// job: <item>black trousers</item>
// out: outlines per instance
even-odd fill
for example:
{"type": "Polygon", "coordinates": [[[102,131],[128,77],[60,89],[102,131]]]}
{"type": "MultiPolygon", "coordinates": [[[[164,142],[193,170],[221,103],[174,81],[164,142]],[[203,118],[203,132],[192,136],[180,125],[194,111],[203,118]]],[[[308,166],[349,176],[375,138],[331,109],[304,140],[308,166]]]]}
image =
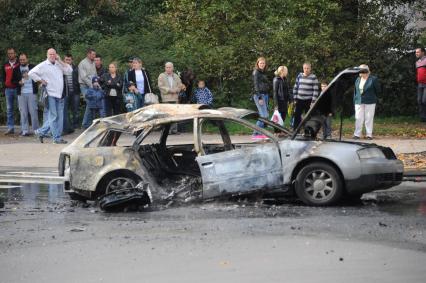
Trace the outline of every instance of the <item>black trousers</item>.
{"type": "Polygon", "coordinates": [[[285,120],[287,115],[288,103],[286,100],[279,100],[278,98],[278,103],[277,107],[279,112],[280,113],[283,120],[284,122],[285,120]]]}
{"type": "Polygon", "coordinates": [[[294,116],[294,129],[296,129],[300,123],[302,119],[302,114],[308,112],[310,108],[310,105],[312,101],[311,99],[307,100],[304,100],[296,99],[295,113],[294,116]]]}

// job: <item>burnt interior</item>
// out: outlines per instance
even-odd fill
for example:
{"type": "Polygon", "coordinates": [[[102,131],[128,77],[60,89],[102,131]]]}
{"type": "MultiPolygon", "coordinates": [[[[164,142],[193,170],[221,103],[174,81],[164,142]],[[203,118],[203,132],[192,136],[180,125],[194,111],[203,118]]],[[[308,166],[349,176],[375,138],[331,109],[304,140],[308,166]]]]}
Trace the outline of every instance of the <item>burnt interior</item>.
{"type": "MultiPolygon", "coordinates": [[[[196,160],[197,154],[194,147],[194,144],[177,144],[169,145],[167,141],[172,129],[172,124],[164,124],[152,130],[148,135],[155,133],[160,133],[158,140],[149,140],[153,143],[143,142],[139,145],[137,150],[143,164],[150,174],[161,185],[173,185],[182,182],[183,178],[193,177],[196,178],[201,177],[201,173],[196,160]]],[[[178,124],[179,130],[182,132],[192,132],[192,119],[178,124]]]]}

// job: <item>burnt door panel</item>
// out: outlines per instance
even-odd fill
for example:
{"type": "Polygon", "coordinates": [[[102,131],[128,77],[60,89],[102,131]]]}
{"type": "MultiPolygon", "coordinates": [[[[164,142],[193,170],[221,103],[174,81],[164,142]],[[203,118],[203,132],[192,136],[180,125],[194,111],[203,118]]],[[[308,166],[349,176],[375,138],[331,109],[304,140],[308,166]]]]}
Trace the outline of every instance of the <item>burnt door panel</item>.
{"type": "Polygon", "coordinates": [[[282,185],[283,178],[281,161],[279,151],[277,147],[274,143],[267,144],[233,150],[197,157],[197,161],[202,175],[203,185],[203,198],[207,199],[229,194],[242,194],[251,192],[262,189],[266,190],[276,188],[282,185]]]}

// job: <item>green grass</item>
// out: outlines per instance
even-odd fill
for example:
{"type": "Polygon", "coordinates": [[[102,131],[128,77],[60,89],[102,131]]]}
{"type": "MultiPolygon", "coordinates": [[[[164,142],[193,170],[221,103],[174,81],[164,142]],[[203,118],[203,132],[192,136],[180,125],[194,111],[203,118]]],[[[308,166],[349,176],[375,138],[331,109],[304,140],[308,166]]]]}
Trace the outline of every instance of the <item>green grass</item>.
{"type": "MultiPolygon", "coordinates": [[[[405,138],[426,138],[426,123],[420,122],[418,117],[398,116],[396,117],[376,117],[374,120],[374,128],[373,132],[374,136],[392,137],[405,138]]],[[[355,119],[353,118],[347,118],[343,120],[343,136],[352,136],[354,131],[355,119]]],[[[333,131],[338,130],[340,123],[340,119],[335,119],[333,122],[333,131]]]]}
{"type": "MultiPolygon", "coordinates": [[[[396,117],[376,117],[374,120],[374,129],[373,133],[375,137],[386,137],[409,138],[426,138],[426,123],[421,123],[417,117],[398,116],[396,117]]],[[[227,123],[227,129],[231,135],[242,135],[251,134],[252,130],[234,123],[227,123]]],[[[348,137],[352,137],[354,131],[355,119],[352,117],[343,119],[343,136],[348,137]]],[[[333,119],[332,127],[333,129],[333,136],[337,138],[339,131],[340,123],[340,119],[337,117],[333,119]]],[[[216,133],[218,132],[216,127],[212,125],[206,125],[203,131],[210,133],[216,133]]],[[[290,128],[290,120],[288,117],[285,122],[285,127],[290,128]]],[[[256,122],[255,120],[251,120],[252,124],[256,122]]]]}

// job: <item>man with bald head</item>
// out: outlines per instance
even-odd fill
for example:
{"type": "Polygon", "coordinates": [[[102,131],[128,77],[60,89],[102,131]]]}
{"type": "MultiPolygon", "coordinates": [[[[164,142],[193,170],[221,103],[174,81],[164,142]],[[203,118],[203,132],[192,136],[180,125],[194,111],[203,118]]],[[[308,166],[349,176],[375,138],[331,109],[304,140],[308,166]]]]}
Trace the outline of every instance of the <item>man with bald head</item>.
{"type": "MultiPolygon", "coordinates": [[[[158,86],[161,94],[162,102],[165,103],[178,103],[179,94],[184,88],[180,78],[177,74],[174,73],[174,68],[173,63],[167,62],[165,65],[165,72],[161,73],[158,78],[158,86]]],[[[177,133],[177,127],[175,123],[170,129],[170,133],[177,133]]]]}
{"type": "Polygon", "coordinates": [[[173,63],[167,62],[165,65],[165,72],[161,73],[158,78],[158,86],[160,90],[161,94],[162,102],[165,103],[178,103],[178,95],[182,89],[182,84],[181,80],[178,75],[174,73],[174,68],[173,63]]]}
{"type": "Polygon", "coordinates": [[[28,75],[33,80],[41,84],[48,94],[48,102],[47,106],[48,110],[48,122],[44,121],[44,125],[35,132],[35,133],[43,144],[43,140],[48,134],[50,130],[53,138],[53,143],[58,144],[63,144],[68,143],[62,139],[64,102],[63,92],[64,82],[64,75],[68,75],[72,73],[72,67],[68,64],[64,63],[54,49],[50,48],[47,52],[47,59],[31,69],[28,75]]]}

